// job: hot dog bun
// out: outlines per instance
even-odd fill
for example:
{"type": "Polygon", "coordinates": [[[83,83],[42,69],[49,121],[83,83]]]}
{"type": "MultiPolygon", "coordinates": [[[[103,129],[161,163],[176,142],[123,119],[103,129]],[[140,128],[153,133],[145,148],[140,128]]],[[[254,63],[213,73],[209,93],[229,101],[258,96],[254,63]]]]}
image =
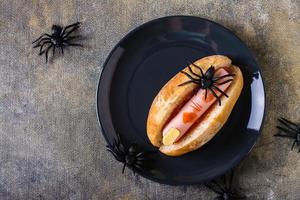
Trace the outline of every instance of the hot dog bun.
{"type": "MultiPolygon", "coordinates": [[[[222,105],[220,106],[216,103],[209,108],[209,109],[193,126],[180,140],[172,145],[166,146],[162,144],[162,131],[167,122],[173,117],[187,100],[191,98],[198,86],[195,84],[189,84],[179,87],[177,85],[189,80],[188,77],[181,73],[176,74],[172,79],[167,82],[159,92],[152,103],[151,107],[148,114],[147,125],[147,134],[150,141],[154,146],[158,147],[161,152],[167,155],[174,156],[178,156],[197,149],[209,141],[221,128],[227,120],[241,92],[243,85],[243,77],[239,68],[231,64],[231,61],[228,57],[220,55],[215,55],[211,56],[205,57],[193,62],[205,71],[211,66],[214,66],[216,70],[223,67],[230,73],[235,74],[234,78],[226,92],[230,98],[223,96],[221,97],[222,105]]],[[[196,68],[191,65],[190,66],[194,71],[198,72],[196,68]]],[[[188,72],[187,66],[184,71],[188,72]]]]}

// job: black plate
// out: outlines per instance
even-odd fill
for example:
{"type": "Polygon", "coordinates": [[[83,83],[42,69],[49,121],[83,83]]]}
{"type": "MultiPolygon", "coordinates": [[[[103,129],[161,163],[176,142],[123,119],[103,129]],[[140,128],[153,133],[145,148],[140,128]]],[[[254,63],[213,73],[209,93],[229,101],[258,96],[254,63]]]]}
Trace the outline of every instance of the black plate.
{"type": "Polygon", "coordinates": [[[224,173],[242,160],[248,153],[254,145],[259,135],[264,116],[265,104],[265,96],[264,87],[259,67],[249,50],[243,42],[229,30],[214,22],[202,18],[187,16],[170,16],[147,22],[129,33],[118,43],[107,58],[100,78],[97,96],[97,107],[98,115],[106,141],[111,145],[117,131],[126,145],[135,142],[144,150],[151,150],[155,149],[150,143],[146,134],[146,125],[147,113],[154,98],[163,85],[173,76],[186,66],[186,59],[193,61],[202,57],[215,54],[221,54],[230,57],[236,65],[240,66],[244,76],[244,87],[242,93],[231,114],[229,119],[219,133],[207,144],[195,151],[179,157],[169,157],[157,152],[154,158],[154,169],[137,173],[145,177],[158,182],[172,185],[201,183],[212,179],[224,173]]]}

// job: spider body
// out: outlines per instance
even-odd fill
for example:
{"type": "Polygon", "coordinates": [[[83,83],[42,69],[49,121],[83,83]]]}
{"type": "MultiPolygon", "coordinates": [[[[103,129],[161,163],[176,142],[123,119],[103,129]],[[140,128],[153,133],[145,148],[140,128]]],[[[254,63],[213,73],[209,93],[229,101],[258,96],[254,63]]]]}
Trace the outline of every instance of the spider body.
{"type": "Polygon", "coordinates": [[[281,118],[277,120],[280,122],[280,125],[276,127],[281,131],[285,133],[285,134],[278,133],[273,136],[282,137],[290,138],[294,139],[294,141],[291,148],[292,151],[295,145],[299,146],[298,153],[300,152],[300,127],[299,125],[284,118],[281,118]]]}
{"type": "Polygon", "coordinates": [[[216,93],[216,91],[220,92],[224,96],[228,97],[228,95],[220,89],[219,90],[218,85],[222,85],[229,82],[233,81],[233,76],[234,78],[235,74],[229,74],[218,77],[215,76],[215,68],[212,66],[204,73],[200,66],[197,65],[193,63],[192,64],[195,68],[199,69],[200,73],[195,73],[190,66],[190,64],[188,64],[188,68],[190,73],[184,72],[186,71],[182,71],[180,72],[187,76],[190,80],[184,82],[177,86],[181,86],[192,83],[197,84],[201,87],[200,88],[205,90],[205,98],[206,100],[208,90],[214,95],[219,103],[220,106],[221,104],[221,99],[216,93]]]}
{"type": "Polygon", "coordinates": [[[112,154],[118,161],[123,163],[123,166],[122,173],[124,173],[125,169],[126,166],[132,168],[133,172],[135,172],[135,170],[142,170],[147,159],[146,158],[146,153],[144,152],[139,152],[136,144],[132,144],[128,147],[130,148],[125,148],[123,144],[122,145],[120,137],[118,134],[117,139],[114,139],[113,144],[112,146],[107,145],[107,150],[112,153],[112,154]]]}
{"type": "Polygon", "coordinates": [[[245,196],[239,193],[234,189],[232,187],[233,178],[234,174],[233,171],[232,171],[229,176],[229,180],[227,175],[226,174],[219,180],[214,180],[209,183],[205,184],[206,187],[210,189],[218,195],[218,196],[215,197],[215,200],[241,200],[246,198],[245,196]]]}
{"type": "Polygon", "coordinates": [[[60,48],[63,55],[63,51],[65,47],[70,46],[83,46],[80,44],[74,43],[71,41],[80,37],[79,35],[74,36],[70,36],[71,34],[79,28],[80,24],[79,22],[72,24],[65,27],[64,28],[58,25],[53,25],[51,34],[45,34],[47,33],[42,34],[39,38],[32,42],[32,43],[36,45],[32,48],[40,48],[39,55],[41,55],[45,54],[46,60],[47,63],[48,61],[48,53],[51,48],[52,48],[53,52],[53,56],[54,56],[56,48],[60,48]]]}
{"type": "Polygon", "coordinates": [[[57,25],[53,25],[52,28],[52,33],[51,42],[55,45],[53,46],[59,47],[63,46],[63,37],[61,37],[61,36],[63,29],[63,28],[57,25]]]}
{"type": "Polygon", "coordinates": [[[201,85],[202,88],[210,88],[213,84],[213,78],[215,71],[214,67],[210,67],[206,72],[202,78],[201,85]]]}

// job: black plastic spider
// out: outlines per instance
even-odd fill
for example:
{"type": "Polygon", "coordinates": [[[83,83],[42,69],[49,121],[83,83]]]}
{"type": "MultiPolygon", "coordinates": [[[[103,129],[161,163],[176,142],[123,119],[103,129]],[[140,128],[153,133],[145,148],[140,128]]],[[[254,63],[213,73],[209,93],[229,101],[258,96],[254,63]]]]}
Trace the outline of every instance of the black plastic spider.
{"type": "Polygon", "coordinates": [[[273,135],[279,137],[284,137],[293,138],[294,140],[293,144],[292,145],[291,149],[292,151],[296,143],[299,148],[298,153],[300,152],[300,126],[284,118],[281,118],[277,120],[281,123],[280,126],[276,126],[277,128],[287,134],[280,134],[280,133],[273,135]]]}
{"type": "Polygon", "coordinates": [[[219,103],[220,106],[221,104],[221,98],[216,94],[215,90],[216,90],[225,96],[228,97],[228,95],[216,86],[218,85],[222,85],[226,83],[230,82],[233,80],[232,78],[236,74],[229,74],[218,77],[214,77],[215,72],[215,68],[212,66],[204,73],[202,69],[200,67],[193,63],[190,64],[188,64],[188,67],[190,74],[184,71],[181,71],[181,73],[185,74],[190,80],[180,84],[180,85],[177,86],[182,86],[190,83],[194,83],[199,85],[201,89],[205,89],[205,100],[207,97],[207,90],[208,90],[215,96],[219,103]],[[191,65],[200,70],[201,74],[201,75],[194,72],[190,66],[191,65]],[[219,82],[223,80],[222,79],[230,77],[231,77],[230,79],[227,79],[222,82],[219,82]]]}
{"type": "Polygon", "coordinates": [[[120,137],[117,133],[117,139],[114,139],[113,144],[112,146],[108,145],[106,146],[108,151],[112,153],[112,154],[115,158],[117,160],[120,162],[124,163],[122,171],[123,174],[126,166],[132,168],[134,174],[136,170],[140,170],[141,171],[146,167],[145,165],[147,161],[147,152],[140,152],[138,151],[138,147],[135,143],[130,145],[129,148],[125,148],[121,141],[120,137]]]}
{"type": "Polygon", "coordinates": [[[219,195],[213,199],[217,200],[239,200],[246,199],[246,196],[242,194],[238,193],[238,191],[232,188],[232,185],[234,173],[232,170],[229,176],[224,175],[218,180],[214,180],[209,183],[204,184],[205,186],[215,192],[215,193],[219,195]]]}
{"type": "Polygon", "coordinates": [[[45,34],[47,33],[42,34],[39,38],[32,42],[32,44],[36,43],[36,44],[33,48],[41,47],[40,48],[39,55],[43,55],[45,52],[46,62],[47,64],[48,60],[48,52],[52,47],[53,49],[53,57],[55,54],[55,50],[56,48],[60,48],[63,55],[63,49],[68,46],[82,46],[81,44],[73,43],[70,42],[75,39],[82,37],[80,35],[70,36],[71,32],[72,33],[80,27],[80,22],[78,22],[73,24],[69,25],[64,28],[58,25],[53,25],[52,28],[52,34],[45,34]]]}

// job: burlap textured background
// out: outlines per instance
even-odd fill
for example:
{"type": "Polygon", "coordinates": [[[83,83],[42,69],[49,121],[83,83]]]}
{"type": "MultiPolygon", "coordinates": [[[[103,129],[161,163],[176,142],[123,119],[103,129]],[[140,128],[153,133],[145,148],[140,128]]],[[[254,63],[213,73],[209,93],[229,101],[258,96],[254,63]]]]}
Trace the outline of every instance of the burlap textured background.
{"type": "Polygon", "coordinates": [[[300,123],[300,2],[296,0],[275,1],[247,0],[212,1],[208,0],[199,1],[195,0],[87,0],[44,1],[32,0],[0,0],[0,180],[0,199],[134,199],[184,199],[188,200],[211,199],[216,195],[202,186],[184,186],[172,187],[152,182],[126,171],[125,175],[121,175],[121,167],[105,149],[105,142],[100,132],[95,109],[95,92],[102,65],[111,48],[129,31],[148,20],[168,15],[192,15],[204,17],[216,21],[231,29],[250,47],[261,66],[265,80],[267,96],[267,110],[265,124],[261,138],[251,153],[238,167],[236,184],[240,185],[250,199],[300,199],[300,154],[290,151],[291,140],[278,140],[273,137],[277,116],[285,116],[300,123]],[[81,34],[85,36],[85,49],[71,48],[65,51],[65,56],[59,56],[46,65],[44,57],[37,56],[37,50],[33,50],[31,42],[43,32],[49,32],[53,23],[68,24],[78,21],[82,22],[81,34]]]}

